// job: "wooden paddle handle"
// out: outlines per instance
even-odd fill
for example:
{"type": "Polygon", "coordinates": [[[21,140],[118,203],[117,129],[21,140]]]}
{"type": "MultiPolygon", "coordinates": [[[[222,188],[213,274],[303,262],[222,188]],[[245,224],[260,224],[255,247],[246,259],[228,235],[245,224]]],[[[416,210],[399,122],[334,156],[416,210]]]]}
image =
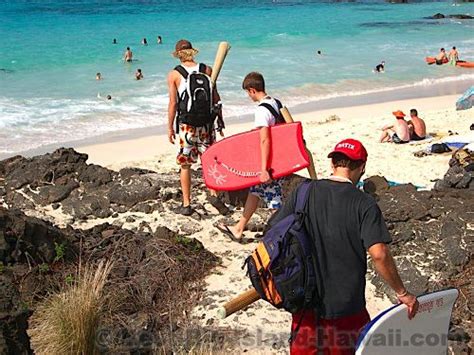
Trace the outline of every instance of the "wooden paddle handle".
{"type": "Polygon", "coordinates": [[[227,54],[230,49],[230,46],[228,42],[220,42],[212,69],[211,80],[214,85],[215,85],[218,76],[221,70],[222,66],[227,54]]]}
{"type": "Polygon", "coordinates": [[[294,121],[291,114],[287,108],[288,107],[282,107],[280,110],[281,113],[286,123],[293,123],[294,121]]]}
{"type": "MultiPolygon", "coordinates": [[[[307,169],[311,179],[316,180],[317,180],[317,176],[314,165],[314,161],[311,153],[305,144],[305,151],[307,152],[309,159],[310,164],[307,169]]],[[[288,107],[284,107],[280,109],[280,111],[286,123],[293,123],[294,121],[291,114],[287,108],[288,107]]]]}
{"type": "Polygon", "coordinates": [[[249,290],[242,293],[233,299],[228,302],[222,307],[217,310],[217,314],[220,319],[224,319],[234,313],[245,308],[256,301],[260,299],[260,296],[254,288],[249,289],[249,290]]]}

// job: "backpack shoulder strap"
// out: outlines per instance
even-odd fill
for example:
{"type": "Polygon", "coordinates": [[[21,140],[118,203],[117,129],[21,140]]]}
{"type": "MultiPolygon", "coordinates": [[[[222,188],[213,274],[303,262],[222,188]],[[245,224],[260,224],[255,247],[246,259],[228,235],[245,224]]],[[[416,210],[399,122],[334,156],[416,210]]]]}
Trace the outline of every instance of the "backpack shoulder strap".
{"type": "Polygon", "coordinates": [[[275,98],[275,100],[277,104],[278,108],[279,116],[276,117],[276,123],[278,124],[282,124],[286,123],[286,121],[281,112],[281,110],[283,107],[281,101],[275,98]]]}
{"type": "Polygon", "coordinates": [[[295,209],[295,213],[302,212],[304,209],[308,199],[310,186],[312,185],[311,182],[313,181],[309,180],[305,180],[301,185],[298,190],[296,201],[295,209]]]}
{"type": "Polygon", "coordinates": [[[181,65],[179,65],[174,68],[174,70],[175,70],[179,72],[182,77],[183,75],[183,77],[186,81],[187,79],[189,75],[189,74],[185,68],[181,65]]]}
{"type": "Polygon", "coordinates": [[[281,101],[275,98],[274,99],[276,102],[279,109],[281,110],[283,106],[282,105],[281,101]]]}
{"type": "Polygon", "coordinates": [[[206,74],[206,65],[203,63],[199,63],[199,69],[198,69],[200,73],[206,74]]]}
{"type": "Polygon", "coordinates": [[[274,108],[271,104],[267,103],[260,103],[258,106],[264,107],[272,114],[276,121],[280,116],[280,115],[274,108]]]}

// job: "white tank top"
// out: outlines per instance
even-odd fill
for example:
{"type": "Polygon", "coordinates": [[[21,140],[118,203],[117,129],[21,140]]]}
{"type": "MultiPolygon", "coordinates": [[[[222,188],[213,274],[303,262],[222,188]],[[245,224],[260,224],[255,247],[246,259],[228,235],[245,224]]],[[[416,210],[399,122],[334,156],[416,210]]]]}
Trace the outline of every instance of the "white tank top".
{"type": "MultiPolygon", "coordinates": [[[[178,97],[181,97],[181,94],[185,91],[186,87],[186,81],[180,74],[180,82],[178,88],[178,97]]],[[[199,72],[199,63],[194,66],[190,67],[189,67],[182,65],[183,68],[190,74],[193,72],[199,72]]]]}

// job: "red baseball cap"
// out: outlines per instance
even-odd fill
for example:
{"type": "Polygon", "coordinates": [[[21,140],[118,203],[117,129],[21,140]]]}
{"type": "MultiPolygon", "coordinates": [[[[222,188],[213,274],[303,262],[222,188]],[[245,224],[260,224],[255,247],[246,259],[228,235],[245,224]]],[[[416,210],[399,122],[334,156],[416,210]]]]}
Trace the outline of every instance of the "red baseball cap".
{"type": "Polygon", "coordinates": [[[328,158],[330,158],[336,153],[340,153],[345,155],[351,160],[361,160],[365,162],[367,161],[368,154],[366,149],[360,141],[353,139],[345,139],[338,143],[335,147],[333,151],[329,153],[328,158]]]}

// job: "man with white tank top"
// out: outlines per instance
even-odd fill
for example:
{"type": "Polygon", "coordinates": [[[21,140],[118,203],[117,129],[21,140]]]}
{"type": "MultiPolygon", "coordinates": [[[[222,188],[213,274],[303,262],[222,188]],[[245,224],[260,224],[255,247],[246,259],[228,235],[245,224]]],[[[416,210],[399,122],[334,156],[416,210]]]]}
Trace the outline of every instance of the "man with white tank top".
{"type": "MultiPolygon", "coordinates": [[[[199,157],[215,140],[214,122],[200,125],[200,123],[194,124],[185,120],[185,115],[182,114],[183,108],[186,108],[187,104],[183,104],[183,98],[185,93],[189,88],[189,84],[186,80],[191,80],[191,74],[199,74],[206,75],[201,77],[207,80],[212,75],[212,70],[209,66],[195,62],[194,58],[198,51],[192,47],[192,44],[187,40],[182,39],[176,43],[175,50],[172,55],[180,60],[180,65],[170,72],[167,79],[169,92],[168,119],[168,136],[170,143],[174,144],[176,135],[178,135],[179,150],[176,161],[181,168],[180,173],[180,177],[183,200],[183,204],[177,212],[184,215],[189,216],[195,212],[191,206],[191,175],[190,168],[192,164],[197,162],[199,157]]],[[[225,205],[218,197],[216,191],[210,190],[209,202],[223,215],[227,214],[229,210],[225,205]]],[[[220,101],[219,95],[214,86],[210,95],[213,106],[220,101]]],[[[217,121],[221,123],[218,128],[223,137],[222,111],[219,109],[217,113],[217,121]]]]}

